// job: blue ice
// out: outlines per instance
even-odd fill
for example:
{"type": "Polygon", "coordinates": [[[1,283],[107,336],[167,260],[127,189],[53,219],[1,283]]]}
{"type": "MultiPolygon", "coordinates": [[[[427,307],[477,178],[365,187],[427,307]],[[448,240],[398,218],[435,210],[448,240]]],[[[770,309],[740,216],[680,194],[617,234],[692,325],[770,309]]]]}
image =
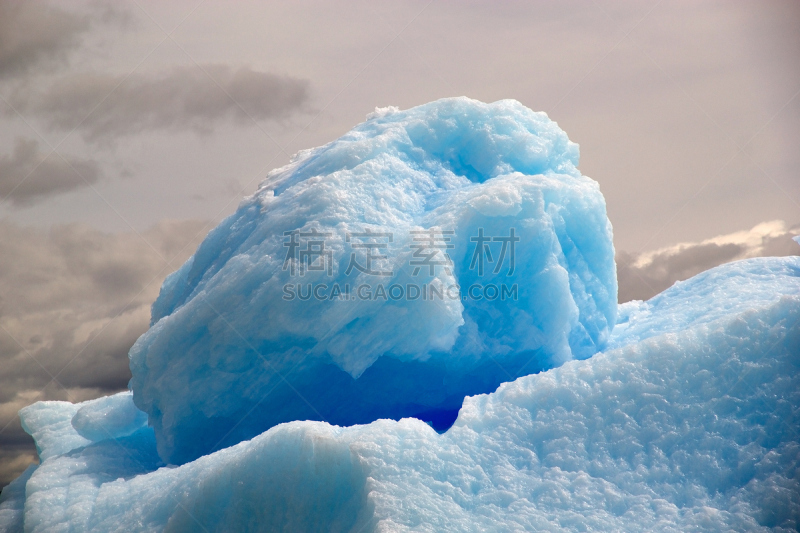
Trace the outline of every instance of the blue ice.
{"type": "Polygon", "coordinates": [[[153,309],[153,325],[131,351],[132,391],[81,403],[39,402],[20,411],[23,428],[34,437],[41,460],[0,495],[0,531],[484,531],[794,531],[800,527],[800,480],[797,475],[800,417],[800,257],[750,259],[724,265],[677,284],[648,301],[617,305],[610,227],[597,185],[577,172],[577,150],[553,123],[510,100],[489,105],[453,98],[406,111],[383,109],[337,142],[309,152],[269,176],[260,191],[209,235],[192,260],[167,280],[153,309]],[[292,281],[283,232],[300,228],[345,237],[331,240],[332,272],[308,270],[302,282],[345,281],[346,233],[392,233],[381,267],[394,272],[384,283],[407,283],[413,228],[453,230],[450,270],[419,275],[429,284],[519,283],[518,300],[284,301],[283,285],[292,281]],[[515,272],[470,269],[472,235],[506,236],[509,226],[519,231],[515,272]],[[389,419],[453,408],[459,411],[453,426],[442,434],[418,418],[389,419]],[[238,430],[233,417],[245,406],[251,409],[238,430]],[[511,374],[504,377],[486,372],[491,363],[511,374]],[[304,416],[297,398],[316,401],[304,416]],[[515,370],[524,354],[533,365],[515,370]],[[294,412],[298,420],[277,423],[294,412]]]}
{"type": "Polygon", "coordinates": [[[495,393],[467,397],[454,425],[443,435],[414,418],[343,427],[312,421],[298,421],[277,425],[259,436],[177,467],[160,463],[152,430],[147,426],[127,436],[88,443],[68,422],[86,407],[112,403],[119,412],[126,412],[127,393],[74,406],[66,402],[39,402],[21,412],[26,427],[36,438],[45,459],[0,502],[0,522],[10,531],[44,531],[539,531],[794,531],[800,523],[800,481],[796,476],[800,415],[800,257],[754,259],[723,266],[671,288],[649,302],[622,305],[623,331],[609,340],[618,347],[501,385],[495,393]]]}
{"type": "Polygon", "coordinates": [[[376,111],[368,120],[329,145],[300,153],[288,166],[271,172],[258,191],[208,235],[193,257],[166,281],[153,307],[152,326],[130,351],[134,402],[150,417],[163,461],[179,464],[255,436],[277,424],[293,420],[322,420],[339,426],[366,423],[382,418],[418,417],[443,430],[452,423],[466,395],[493,392],[499,384],[577,358],[589,357],[605,345],[615,320],[617,291],[611,228],[598,184],[578,172],[578,148],[544,113],[535,113],[511,99],[490,104],[454,97],[403,111],[391,108],[376,111]]]}

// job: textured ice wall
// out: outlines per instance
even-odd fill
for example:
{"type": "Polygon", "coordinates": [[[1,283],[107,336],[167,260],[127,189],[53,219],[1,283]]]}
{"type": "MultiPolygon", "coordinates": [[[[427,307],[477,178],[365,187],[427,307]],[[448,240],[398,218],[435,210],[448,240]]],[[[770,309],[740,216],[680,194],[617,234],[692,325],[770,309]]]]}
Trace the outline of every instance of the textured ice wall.
{"type": "MultiPolygon", "coordinates": [[[[610,340],[617,348],[500,386],[496,393],[467,398],[454,426],[441,436],[419,420],[382,421],[342,429],[319,422],[293,422],[275,427],[260,436],[178,467],[158,467],[152,435],[135,441],[135,435],[83,445],[57,455],[40,445],[47,456],[26,485],[25,531],[440,531],[795,531],[800,525],[800,481],[797,462],[800,442],[800,258],[752,259],[720,267],[672,288],[649,302],[628,304],[621,309],[625,326],[610,340]]],[[[23,412],[26,427],[36,435],[60,435],[64,441],[76,443],[77,431],[65,422],[88,404],[38,403],[23,412]]],[[[122,400],[98,400],[123,412],[122,400]]]]}
{"type": "Polygon", "coordinates": [[[598,184],[577,172],[578,148],[548,117],[509,100],[486,104],[462,97],[438,101],[406,111],[383,109],[333,143],[301,153],[290,165],[271,173],[258,192],[208,235],[191,260],[166,280],[153,307],[152,326],[130,351],[134,400],[154,425],[161,458],[177,465],[254,436],[278,423],[294,420],[323,420],[339,426],[414,415],[438,425],[452,421],[465,395],[494,391],[499,384],[577,358],[589,357],[605,344],[616,316],[616,286],[611,230],[598,184]],[[370,263],[368,255],[384,257],[370,263]]]}
{"type": "Polygon", "coordinates": [[[22,532],[24,519],[25,488],[28,480],[37,467],[37,465],[30,465],[22,474],[8,485],[2,489],[0,496],[0,531],[9,533],[22,532]]]}

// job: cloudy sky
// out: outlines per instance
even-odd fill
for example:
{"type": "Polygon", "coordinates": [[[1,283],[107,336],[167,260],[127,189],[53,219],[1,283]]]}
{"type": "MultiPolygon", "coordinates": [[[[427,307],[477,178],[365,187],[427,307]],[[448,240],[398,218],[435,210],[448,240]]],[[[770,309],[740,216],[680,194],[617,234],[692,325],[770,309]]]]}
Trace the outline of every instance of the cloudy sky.
{"type": "Polygon", "coordinates": [[[15,411],[40,399],[82,400],[124,389],[129,378],[126,351],[147,326],[150,306],[164,277],[188,258],[211,227],[231,212],[271,169],[285,164],[294,152],[333,140],[364,119],[376,106],[410,107],[442,97],[464,95],[485,101],[512,98],[553,118],[581,147],[581,171],[600,182],[614,227],[622,301],[649,297],[675,282],[725,261],[760,255],[788,255],[800,250],[789,238],[800,230],[800,4],[796,2],[581,1],[577,2],[293,2],[147,1],[47,3],[42,1],[0,0],[0,486],[36,458],[31,441],[22,431],[15,411]]]}

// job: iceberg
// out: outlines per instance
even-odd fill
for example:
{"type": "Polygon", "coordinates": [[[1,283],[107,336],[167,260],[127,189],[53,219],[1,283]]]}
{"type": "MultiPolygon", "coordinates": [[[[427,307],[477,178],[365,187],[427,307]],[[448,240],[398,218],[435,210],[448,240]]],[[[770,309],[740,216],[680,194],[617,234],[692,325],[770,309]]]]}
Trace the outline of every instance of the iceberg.
{"type": "Polygon", "coordinates": [[[577,148],[545,117],[510,101],[487,104],[451,98],[407,111],[381,110],[340,140],[310,152],[269,176],[260,190],[208,236],[191,261],[167,279],[153,308],[153,325],[131,350],[132,391],[80,403],[38,402],[19,411],[24,429],[34,437],[41,461],[4,489],[0,499],[0,531],[354,531],[796,531],[800,526],[800,257],[750,259],[724,265],[677,284],[648,301],[615,305],[616,285],[609,223],[597,184],[577,173],[577,148]],[[315,286],[347,285],[351,287],[405,287],[404,299],[314,299],[315,286]],[[437,257],[416,248],[411,231],[427,231],[436,230],[449,259],[413,275],[413,262],[437,257]],[[458,285],[459,299],[408,299],[408,286],[445,287],[458,285]],[[517,283],[517,299],[486,299],[485,286],[517,283]],[[513,272],[509,272],[511,240],[488,241],[487,250],[473,251],[482,238],[509,238],[511,226],[519,237],[513,272]],[[299,233],[314,234],[315,245],[292,250],[299,233]],[[263,377],[254,366],[268,363],[278,379],[263,377]],[[248,408],[241,424],[221,421],[248,408]],[[311,297],[302,301],[298,287],[311,283],[311,297]],[[359,194],[372,200],[386,196],[373,212],[359,194]],[[300,261],[301,251],[322,253],[313,261],[300,261]],[[436,427],[454,405],[458,416],[436,427]],[[492,365],[506,369],[505,377],[486,371],[492,365]],[[345,273],[353,256],[362,266],[345,273]],[[365,267],[368,254],[376,260],[375,270],[365,267]],[[303,397],[318,410],[302,411],[303,397]],[[375,282],[373,271],[393,272],[375,282]]]}
{"type": "Polygon", "coordinates": [[[301,153],[289,166],[271,172],[258,191],[208,235],[190,260],[166,280],[152,310],[152,327],[129,352],[134,401],[154,426],[161,459],[177,465],[253,437],[284,421],[317,420],[337,425],[363,424],[382,418],[418,417],[443,430],[452,423],[466,395],[493,392],[499,384],[578,358],[587,358],[604,346],[615,321],[617,290],[611,228],[597,183],[577,172],[578,148],[548,117],[509,100],[489,104],[453,97],[403,111],[392,107],[374,112],[367,121],[328,145],[301,153]]]}
{"type": "MultiPolygon", "coordinates": [[[[720,267],[671,288],[649,302],[633,302],[620,306],[620,323],[604,352],[503,384],[495,392],[466,398],[454,425],[442,435],[414,418],[343,427],[310,420],[283,423],[252,439],[179,466],[164,465],[158,457],[152,428],[145,426],[130,435],[89,442],[66,422],[88,407],[96,413],[104,403],[118,409],[132,398],[127,393],[75,405],[64,402],[40,402],[21,411],[25,426],[37,439],[44,460],[25,476],[24,531],[478,531],[641,531],[794,531],[800,524],[800,480],[797,475],[800,434],[800,257],[750,259],[720,267]]],[[[0,518],[15,516],[22,527],[22,494],[17,486],[0,506],[0,518]]]]}

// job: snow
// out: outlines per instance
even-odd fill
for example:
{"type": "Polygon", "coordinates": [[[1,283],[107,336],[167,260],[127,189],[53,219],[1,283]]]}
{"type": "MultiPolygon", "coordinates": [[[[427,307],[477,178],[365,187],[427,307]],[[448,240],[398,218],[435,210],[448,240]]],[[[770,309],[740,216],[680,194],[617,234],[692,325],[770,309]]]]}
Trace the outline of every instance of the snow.
{"type": "MultiPolygon", "coordinates": [[[[647,302],[608,303],[617,283],[607,278],[606,259],[613,252],[602,200],[594,183],[576,173],[576,150],[552,123],[510,101],[487,105],[459,98],[409,110],[381,109],[342,140],[308,153],[269,178],[260,191],[208,237],[193,259],[167,280],[153,309],[153,327],[132,349],[133,391],[81,403],[39,402],[20,411],[23,427],[35,438],[41,461],[4,490],[0,502],[1,531],[237,531],[796,531],[800,525],[800,257],[757,258],[724,265],[677,284],[647,302]],[[382,302],[327,308],[324,301],[271,309],[282,298],[275,285],[284,282],[282,229],[326,215],[325,231],[341,232],[353,223],[345,212],[359,194],[378,195],[377,175],[384,181],[386,228],[453,227],[457,236],[511,222],[523,233],[525,219],[536,227],[538,240],[520,241],[514,280],[525,280],[527,294],[513,302],[382,302]],[[229,430],[217,420],[246,405],[259,419],[275,409],[288,417],[299,395],[269,396],[263,411],[252,402],[263,383],[248,373],[246,361],[258,360],[255,347],[277,368],[303,353],[306,367],[286,373],[285,386],[306,392],[333,418],[346,419],[353,406],[347,395],[363,394],[355,412],[368,424],[334,424],[309,417],[276,424],[280,416],[244,423],[252,433],[263,423],[270,427],[247,440],[235,432],[230,446],[218,432],[229,430]],[[524,327],[537,329],[538,348],[531,353],[541,372],[508,376],[488,393],[467,393],[487,356],[509,367],[528,341],[524,327]],[[461,407],[453,426],[441,433],[419,418],[388,419],[401,412],[396,394],[407,394],[421,405],[434,406],[438,389],[449,389],[461,407]],[[331,316],[357,312],[364,322],[338,330],[331,316]],[[400,158],[398,127],[410,139],[426,139],[427,152],[408,145],[400,158]],[[343,374],[353,382],[383,379],[390,395],[379,384],[359,389],[330,377],[343,374]],[[511,159],[543,174],[505,173],[511,159]],[[514,146],[545,146],[538,157],[514,153],[514,146]],[[521,123],[541,126],[532,140],[513,128],[521,123]],[[490,154],[472,150],[481,139],[497,148],[490,154]],[[417,194],[424,182],[440,179],[427,194],[417,194]],[[328,200],[340,190],[341,203],[313,204],[328,200]],[[405,227],[394,213],[410,213],[405,227]],[[316,371],[323,363],[341,374],[316,371]],[[380,174],[388,167],[406,171],[380,174]]],[[[451,275],[438,272],[432,277],[470,282],[469,252],[455,247],[451,275]]],[[[401,264],[411,252],[396,248],[385,253],[401,264]]]]}

